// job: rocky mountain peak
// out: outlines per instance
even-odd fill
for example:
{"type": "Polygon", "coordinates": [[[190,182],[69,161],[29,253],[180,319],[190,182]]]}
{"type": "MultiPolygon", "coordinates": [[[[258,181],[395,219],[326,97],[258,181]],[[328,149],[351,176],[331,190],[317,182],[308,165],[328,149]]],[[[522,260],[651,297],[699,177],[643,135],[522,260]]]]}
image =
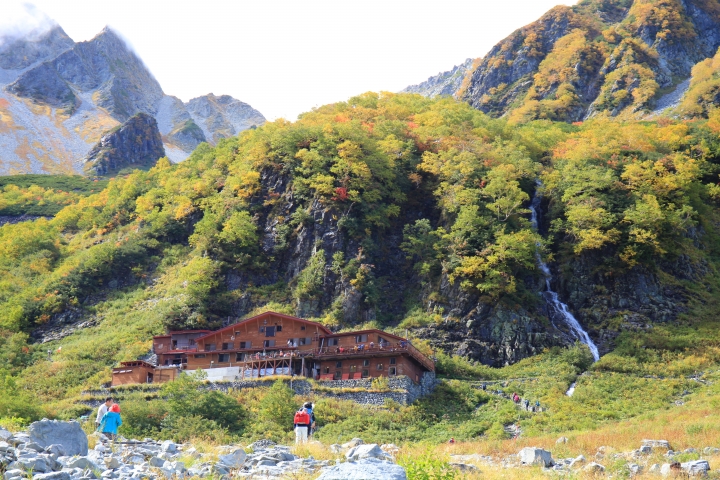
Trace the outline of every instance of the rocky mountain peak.
{"type": "Polygon", "coordinates": [[[94,175],[106,175],[118,172],[125,168],[138,168],[154,166],[158,159],[165,156],[163,144],[156,120],[151,115],[140,113],[129,119],[122,125],[113,129],[103,136],[93,149],[89,153],[85,161],[85,172],[94,175]]]}
{"type": "Polygon", "coordinates": [[[43,33],[36,37],[22,38],[4,37],[0,38],[0,68],[7,70],[20,70],[28,67],[40,61],[53,57],[75,45],[73,41],[58,24],[43,33]]]}

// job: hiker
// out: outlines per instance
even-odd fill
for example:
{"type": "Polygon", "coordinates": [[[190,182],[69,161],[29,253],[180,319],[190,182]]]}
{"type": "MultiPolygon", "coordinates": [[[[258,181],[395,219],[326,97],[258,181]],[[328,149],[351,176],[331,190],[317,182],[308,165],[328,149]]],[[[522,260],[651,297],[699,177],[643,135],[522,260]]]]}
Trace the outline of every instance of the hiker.
{"type": "Polygon", "coordinates": [[[526,411],[529,411],[530,400],[526,399],[524,401],[524,407],[526,411]]]}
{"type": "Polygon", "coordinates": [[[120,413],[120,408],[118,404],[112,404],[101,420],[98,430],[104,435],[113,440],[117,437],[118,429],[122,424],[120,413]]]}
{"type": "Polygon", "coordinates": [[[486,391],[487,386],[486,383],[482,383],[482,390],[485,391],[486,391]]]}
{"type": "Polygon", "coordinates": [[[455,440],[454,437],[450,437],[452,438],[447,442],[450,444],[455,444],[455,440]]]}
{"type": "Polygon", "coordinates": [[[316,429],[316,422],[314,412],[314,406],[311,402],[307,402],[302,406],[307,410],[309,417],[310,415],[310,420],[309,435],[312,435],[313,433],[316,429]]]}
{"type": "Polygon", "coordinates": [[[104,403],[99,407],[98,412],[95,423],[97,428],[100,426],[103,416],[107,413],[113,402],[111,397],[107,397],[104,403]]]}
{"type": "Polygon", "coordinates": [[[539,412],[540,410],[540,404],[539,400],[536,400],[535,405],[535,411],[539,412]]]}
{"type": "Polygon", "coordinates": [[[512,396],[512,398],[513,402],[517,404],[520,400],[518,395],[515,391],[512,396]]]}
{"type": "Polygon", "coordinates": [[[311,422],[311,418],[307,411],[306,407],[302,407],[299,411],[295,413],[294,420],[294,426],[296,437],[295,444],[306,443],[308,439],[308,431],[310,427],[311,422]]]}

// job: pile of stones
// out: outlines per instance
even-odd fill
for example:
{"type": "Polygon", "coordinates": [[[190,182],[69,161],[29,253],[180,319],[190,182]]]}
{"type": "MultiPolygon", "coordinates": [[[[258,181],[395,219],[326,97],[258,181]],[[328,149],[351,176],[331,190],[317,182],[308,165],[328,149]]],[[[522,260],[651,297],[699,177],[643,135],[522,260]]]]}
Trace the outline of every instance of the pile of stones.
{"type": "MultiPolygon", "coordinates": [[[[96,443],[93,449],[89,449],[88,438],[78,423],[43,420],[31,425],[27,432],[13,433],[0,429],[0,471],[4,480],[24,480],[31,477],[36,480],[122,480],[156,478],[208,478],[227,480],[231,478],[264,479],[294,478],[304,474],[317,474],[321,480],[406,480],[406,474],[403,468],[395,464],[393,455],[375,444],[366,445],[359,440],[345,450],[345,461],[321,461],[294,455],[287,446],[277,445],[267,440],[259,441],[244,448],[232,445],[220,447],[212,454],[202,454],[190,445],[176,444],[170,441],[158,442],[152,439],[111,441],[101,434],[93,434],[96,443]]],[[[384,447],[389,450],[398,449],[393,445],[384,447]]]]}

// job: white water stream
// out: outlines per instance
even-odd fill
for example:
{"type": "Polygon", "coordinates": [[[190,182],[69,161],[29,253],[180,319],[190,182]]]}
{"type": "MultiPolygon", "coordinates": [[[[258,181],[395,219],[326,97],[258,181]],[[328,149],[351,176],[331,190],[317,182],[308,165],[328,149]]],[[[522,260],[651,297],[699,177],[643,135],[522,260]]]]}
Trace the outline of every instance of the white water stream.
{"type": "MultiPolygon", "coordinates": [[[[575,338],[589,347],[595,361],[599,360],[599,352],[597,347],[587,333],[569,310],[568,306],[559,300],[558,294],[552,290],[551,285],[552,275],[550,269],[538,253],[537,258],[539,266],[545,277],[546,291],[542,294],[551,310],[551,319],[555,311],[555,316],[561,318],[566,324],[575,338]]],[[[531,221],[534,229],[538,230],[538,215],[541,198],[540,194],[536,191],[530,206],[531,214],[531,221]]],[[[574,391],[574,383],[567,393],[570,397],[574,391]]]]}

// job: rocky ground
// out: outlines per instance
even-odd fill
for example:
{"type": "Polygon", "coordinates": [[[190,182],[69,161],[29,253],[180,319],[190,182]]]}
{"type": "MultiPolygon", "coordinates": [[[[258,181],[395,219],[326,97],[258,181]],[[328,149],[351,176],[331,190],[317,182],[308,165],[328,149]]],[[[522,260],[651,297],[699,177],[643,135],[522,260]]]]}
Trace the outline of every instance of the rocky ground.
{"type": "MultiPolygon", "coordinates": [[[[319,460],[294,454],[289,446],[278,445],[268,440],[261,440],[247,446],[228,445],[201,452],[192,445],[150,439],[136,440],[118,439],[114,442],[99,434],[86,435],[78,423],[44,420],[32,424],[27,431],[15,433],[0,429],[0,469],[4,480],[79,480],[161,478],[208,478],[226,480],[233,478],[264,479],[369,480],[406,480],[406,470],[394,462],[401,449],[394,445],[364,444],[360,438],[342,445],[331,445],[328,450],[336,456],[336,460],[319,460]]],[[[533,447],[525,447],[516,454],[500,457],[476,454],[450,455],[450,466],[458,473],[474,478],[482,478],[483,471],[534,468],[546,475],[570,475],[574,477],[614,477],[618,475],[617,463],[623,464],[621,477],[684,477],[707,476],[711,469],[707,458],[718,456],[719,448],[705,447],[701,451],[690,448],[682,452],[673,451],[669,442],[664,440],[644,440],[637,450],[616,453],[611,447],[600,447],[591,459],[581,455],[574,458],[554,459],[551,451],[533,447]],[[697,458],[682,462],[677,460],[690,456],[697,458]],[[612,472],[606,470],[606,465],[613,465],[612,472]]],[[[568,443],[567,437],[559,437],[557,444],[568,443]]]]}
{"type": "Polygon", "coordinates": [[[13,433],[0,429],[0,472],[4,472],[3,480],[19,480],[29,478],[40,480],[138,479],[143,478],[202,478],[225,479],[233,478],[264,479],[296,478],[302,476],[324,480],[366,480],[375,479],[406,480],[405,470],[394,463],[393,453],[397,453],[397,447],[390,445],[381,447],[375,444],[363,444],[362,440],[357,439],[347,444],[332,446],[332,451],[345,457],[345,461],[316,460],[312,457],[304,458],[292,453],[290,447],[275,444],[267,440],[258,441],[244,448],[238,445],[219,446],[211,453],[201,453],[191,445],[176,444],[170,441],[159,442],[152,439],[136,440],[118,439],[114,442],[99,434],[94,434],[89,438],[82,430],[79,423],[44,420],[32,424],[26,432],[13,433]]]}

